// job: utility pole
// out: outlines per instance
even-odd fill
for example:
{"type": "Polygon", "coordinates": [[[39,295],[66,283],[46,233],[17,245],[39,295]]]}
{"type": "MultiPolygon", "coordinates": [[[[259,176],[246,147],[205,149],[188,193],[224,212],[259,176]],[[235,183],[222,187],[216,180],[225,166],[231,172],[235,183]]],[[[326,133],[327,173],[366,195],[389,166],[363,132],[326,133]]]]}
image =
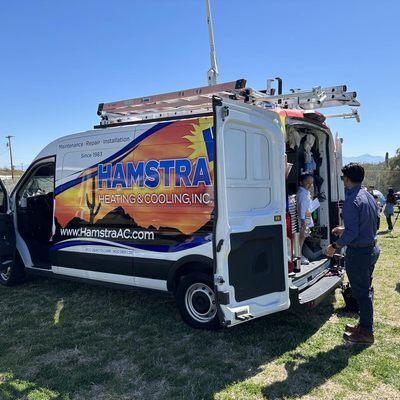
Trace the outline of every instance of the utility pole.
{"type": "Polygon", "coordinates": [[[13,181],[14,179],[14,168],[12,155],[12,151],[11,138],[15,136],[13,136],[9,135],[5,137],[9,140],[8,141],[7,145],[9,148],[10,159],[11,169],[11,175],[13,181]]]}

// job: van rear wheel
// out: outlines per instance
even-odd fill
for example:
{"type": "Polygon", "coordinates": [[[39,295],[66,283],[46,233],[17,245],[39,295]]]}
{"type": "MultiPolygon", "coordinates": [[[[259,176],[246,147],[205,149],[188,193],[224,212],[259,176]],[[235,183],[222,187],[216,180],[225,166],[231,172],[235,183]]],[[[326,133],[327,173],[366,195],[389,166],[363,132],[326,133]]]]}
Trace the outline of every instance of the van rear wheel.
{"type": "Polygon", "coordinates": [[[209,275],[199,272],[193,272],[182,277],[178,285],[175,295],[179,311],[184,321],[191,326],[198,329],[213,330],[218,329],[220,326],[219,320],[217,314],[217,301],[213,281],[209,275]]]}

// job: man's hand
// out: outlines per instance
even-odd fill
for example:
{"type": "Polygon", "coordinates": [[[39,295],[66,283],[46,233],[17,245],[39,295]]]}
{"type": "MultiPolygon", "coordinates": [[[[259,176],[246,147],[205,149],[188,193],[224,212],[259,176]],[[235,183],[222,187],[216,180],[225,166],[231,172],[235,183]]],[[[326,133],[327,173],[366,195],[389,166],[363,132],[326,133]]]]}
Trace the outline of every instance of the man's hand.
{"type": "Polygon", "coordinates": [[[330,258],[332,258],[334,255],[336,251],[336,249],[331,245],[329,245],[326,249],[325,251],[325,255],[330,258]]]}
{"type": "Polygon", "coordinates": [[[345,228],[344,226],[337,226],[339,227],[335,227],[332,231],[332,234],[336,236],[341,237],[343,235],[345,228]]]}

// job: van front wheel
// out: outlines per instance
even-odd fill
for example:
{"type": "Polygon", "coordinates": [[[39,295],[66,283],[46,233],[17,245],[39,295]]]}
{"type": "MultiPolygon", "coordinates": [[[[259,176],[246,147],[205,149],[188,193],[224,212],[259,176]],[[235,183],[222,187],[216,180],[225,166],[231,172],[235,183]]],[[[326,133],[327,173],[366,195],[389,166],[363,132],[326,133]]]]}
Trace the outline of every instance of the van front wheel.
{"type": "Polygon", "coordinates": [[[179,310],[183,320],[191,326],[198,329],[213,330],[218,329],[220,325],[217,314],[217,302],[213,282],[209,275],[199,272],[193,272],[182,277],[177,288],[176,295],[176,299],[179,310]]]}
{"type": "Polygon", "coordinates": [[[14,261],[6,265],[2,265],[0,269],[0,284],[7,286],[13,286],[23,282],[25,277],[25,271],[22,262],[18,253],[14,261]]]}

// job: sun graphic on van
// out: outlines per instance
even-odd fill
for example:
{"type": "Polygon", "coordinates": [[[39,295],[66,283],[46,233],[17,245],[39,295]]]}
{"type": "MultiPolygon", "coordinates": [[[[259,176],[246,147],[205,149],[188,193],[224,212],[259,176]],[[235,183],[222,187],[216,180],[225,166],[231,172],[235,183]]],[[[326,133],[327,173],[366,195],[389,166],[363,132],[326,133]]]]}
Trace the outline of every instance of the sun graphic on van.
{"type": "Polygon", "coordinates": [[[210,155],[209,153],[213,145],[211,128],[213,124],[213,117],[206,117],[201,119],[199,124],[193,123],[192,125],[192,129],[189,135],[183,137],[192,143],[188,147],[193,150],[189,158],[193,158],[193,159],[207,155],[208,157],[212,157],[210,161],[212,161],[213,147],[210,155]]]}

